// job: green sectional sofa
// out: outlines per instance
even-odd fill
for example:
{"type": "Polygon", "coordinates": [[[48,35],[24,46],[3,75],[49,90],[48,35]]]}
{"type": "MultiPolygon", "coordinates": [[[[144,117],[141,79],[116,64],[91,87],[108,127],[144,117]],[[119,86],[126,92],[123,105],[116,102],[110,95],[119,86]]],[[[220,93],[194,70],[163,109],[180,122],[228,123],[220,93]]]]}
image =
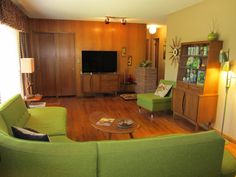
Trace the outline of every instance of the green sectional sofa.
{"type": "Polygon", "coordinates": [[[217,133],[213,131],[191,134],[179,134],[148,138],[127,140],[111,141],[83,142],[77,142],[69,140],[66,136],[65,124],[66,120],[66,109],[58,107],[52,107],[27,109],[20,95],[17,95],[4,104],[0,106],[0,176],[3,177],[234,177],[236,168],[236,162],[234,158],[228,151],[224,151],[224,140],[217,133]],[[51,142],[41,142],[18,139],[13,137],[10,128],[13,125],[23,127],[29,127],[48,134],[52,140],[51,142]]]}

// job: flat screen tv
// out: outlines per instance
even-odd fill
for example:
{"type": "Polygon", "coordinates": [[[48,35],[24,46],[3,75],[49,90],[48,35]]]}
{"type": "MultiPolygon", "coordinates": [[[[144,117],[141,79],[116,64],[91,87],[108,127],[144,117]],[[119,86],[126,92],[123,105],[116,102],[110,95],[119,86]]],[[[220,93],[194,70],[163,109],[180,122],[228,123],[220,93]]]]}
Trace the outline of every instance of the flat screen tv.
{"type": "Polygon", "coordinates": [[[83,50],[82,53],[82,73],[102,73],[117,72],[117,51],[91,51],[83,50]]]}

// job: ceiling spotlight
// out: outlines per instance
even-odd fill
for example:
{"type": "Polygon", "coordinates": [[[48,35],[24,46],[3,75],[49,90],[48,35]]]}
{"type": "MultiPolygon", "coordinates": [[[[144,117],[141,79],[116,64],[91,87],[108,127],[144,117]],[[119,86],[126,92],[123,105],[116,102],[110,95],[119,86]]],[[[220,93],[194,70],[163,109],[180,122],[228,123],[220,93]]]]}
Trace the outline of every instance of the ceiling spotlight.
{"type": "Polygon", "coordinates": [[[110,18],[109,17],[105,17],[105,24],[109,24],[110,22],[110,18]]]}
{"type": "Polygon", "coordinates": [[[122,18],[121,20],[121,24],[126,25],[127,21],[125,18],[122,18]]]}
{"type": "Polygon", "coordinates": [[[155,25],[148,25],[147,27],[149,31],[150,34],[155,34],[157,30],[157,27],[159,26],[155,25]]]}

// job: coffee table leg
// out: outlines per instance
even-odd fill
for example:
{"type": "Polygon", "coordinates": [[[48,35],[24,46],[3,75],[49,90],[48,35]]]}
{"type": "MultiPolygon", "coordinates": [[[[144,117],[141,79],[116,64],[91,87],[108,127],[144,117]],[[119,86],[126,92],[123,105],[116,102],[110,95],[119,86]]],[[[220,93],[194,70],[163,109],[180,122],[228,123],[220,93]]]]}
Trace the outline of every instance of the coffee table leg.
{"type": "Polygon", "coordinates": [[[131,139],[133,139],[134,138],[132,133],[129,133],[131,139]]]}
{"type": "Polygon", "coordinates": [[[108,135],[108,139],[111,140],[111,138],[112,134],[110,132],[108,135]]]}

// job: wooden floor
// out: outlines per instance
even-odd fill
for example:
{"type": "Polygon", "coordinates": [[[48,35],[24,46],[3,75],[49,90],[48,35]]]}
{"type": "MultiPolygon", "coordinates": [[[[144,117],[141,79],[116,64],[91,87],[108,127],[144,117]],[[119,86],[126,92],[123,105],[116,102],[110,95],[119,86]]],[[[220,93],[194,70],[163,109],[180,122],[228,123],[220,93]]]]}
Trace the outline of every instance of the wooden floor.
{"type": "MultiPolygon", "coordinates": [[[[157,136],[170,134],[183,133],[195,133],[194,126],[188,122],[180,118],[173,119],[171,112],[161,112],[154,116],[153,120],[150,119],[150,113],[144,110],[140,113],[136,104],[136,101],[126,101],[119,97],[109,96],[101,97],[94,97],[80,98],[74,97],[52,98],[46,99],[47,105],[59,105],[67,108],[68,112],[67,127],[67,133],[70,138],[77,141],[83,141],[108,140],[108,134],[95,130],[91,125],[89,120],[90,116],[94,116],[95,114],[102,113],[108,117],[121,118],[130,118],[136,121],[140,126],[134,133],[134,138],[139,138],[157,136]]],[[[130,138],[128,134],[119,134],[111,136],[112,140],[128,139],[130,138]]],[[[229,143],[226,148],[229,149],[236,157],[236,144],[229,143]]]]}

